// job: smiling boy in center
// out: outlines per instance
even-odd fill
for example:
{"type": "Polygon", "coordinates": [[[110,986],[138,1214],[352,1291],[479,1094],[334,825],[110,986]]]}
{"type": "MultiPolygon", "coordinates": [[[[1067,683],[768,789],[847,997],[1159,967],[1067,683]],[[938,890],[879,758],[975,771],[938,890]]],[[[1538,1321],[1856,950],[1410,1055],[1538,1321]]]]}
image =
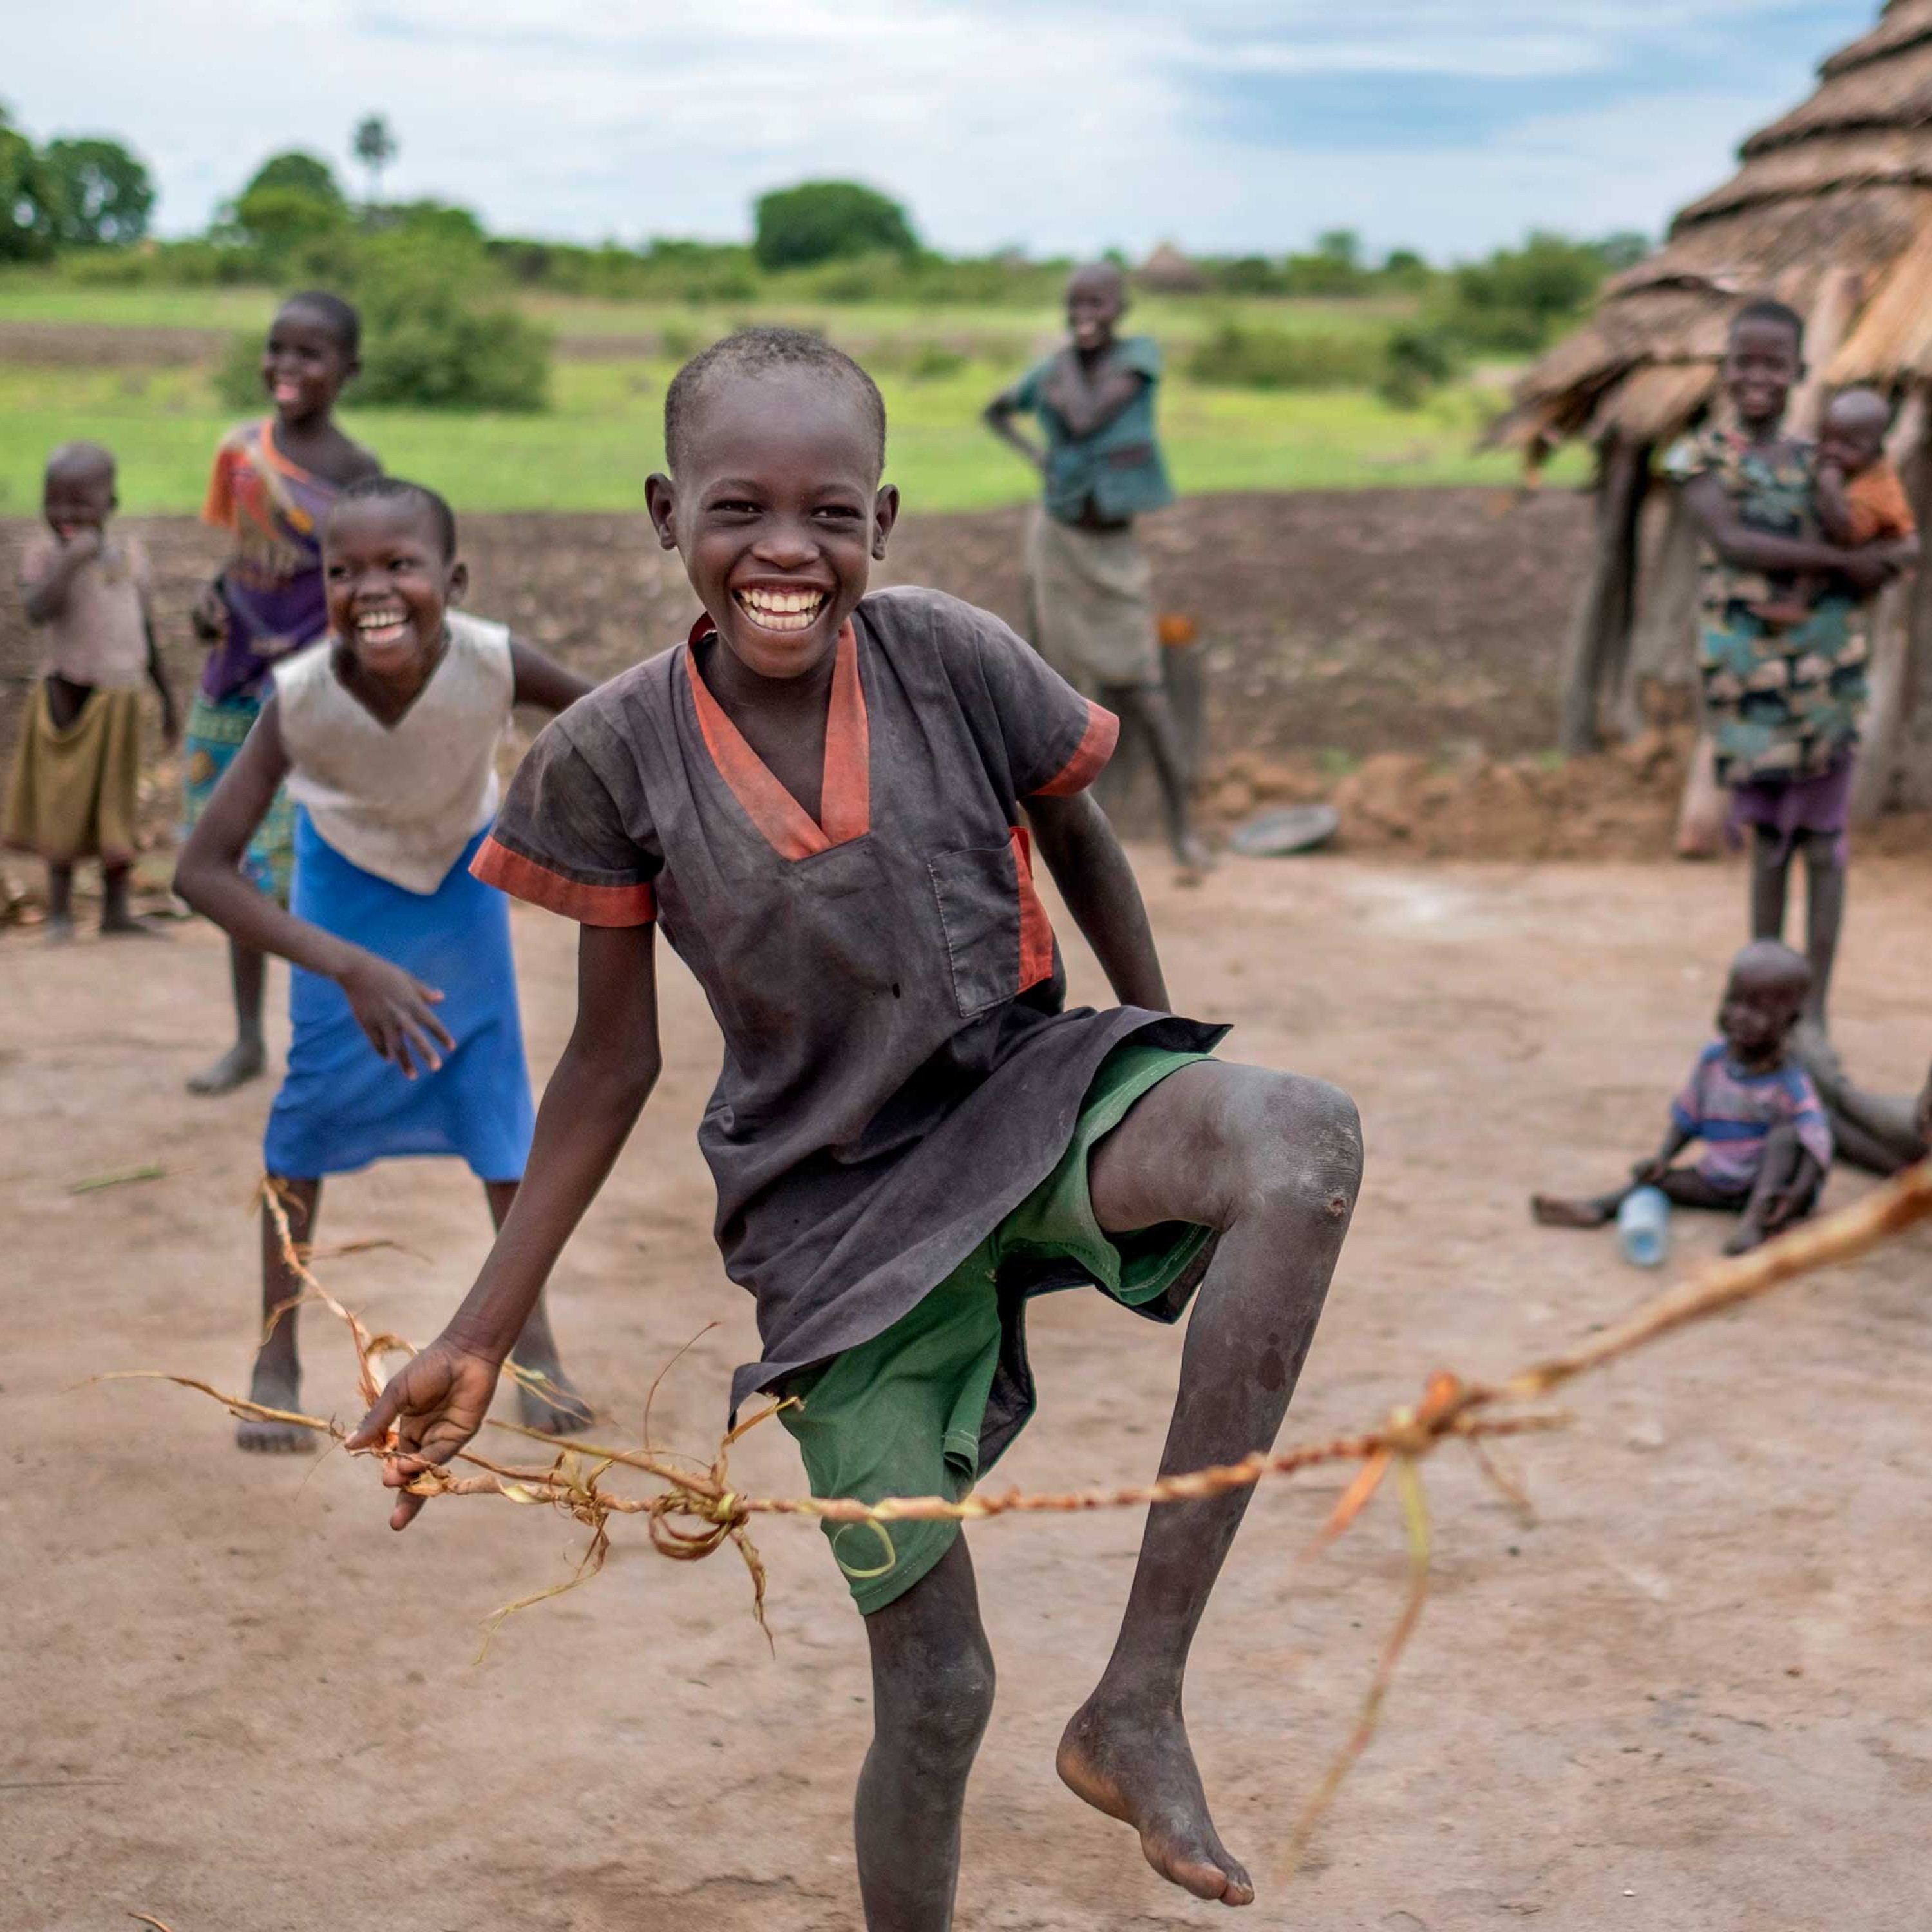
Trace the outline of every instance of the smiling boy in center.
{"type": "MultiPolygon", "coordinates": [[[[523,1186],[476,1286],[442,1336],[394,1378],[351,1446],[398,1440],[384,1480],[399,1490],[425,1464],[445,1462],[479,1427],[502,1364],[563,1246],[616,1160],[660,1070],[653,938],[658,926],[703,987],[724,1037],[723,1067],[698,1132],[718,1192],[716,1232],[728,1274],[755,1297],[764,1353],[734,1378],[734,1408],[764,1390],[799,1399],[784,1415],[819,1496],[965,1495],[1019,1433],[1036,1403],[1024,1340],[1028,1298],[1082,1283],[1165,1323],[1193,1307],[1163,1470],[1232,1462],[1270,1444],[1286,1410],[1352,1214],[1361,1167],[1358,1123],[1346,1096],[1318,1082],[1212,1059],[1224,1028],[1174,1017],[1132,872],[1088,788],[1108,760],[1116,727],[994,616],[932,590],[868,590],[897,518],[878,389],[855,363],[813,335],[762,328],[730,338],[686,365],[666,397],[668,474],[648,485],[659,542],[680,553],[703,611],[686,640],[615,677],[548,726],[523,764],[474,868],[481,878],[579,922],[579,1006],[572,1039],[545,1092],[523,1186]],[[1068,1010],[1060,953],[1032,878],[1034,840],[1121,1004],[1068,1010]]],[[[951,1924],[965,1784],[992,1706],[993,1669],[958,1523],[827,1526],[871,1644],[876,1728],[856,1802],[859,1880],[869,1927],[938,1932],[951,1924]]],[[[1154,1868],[1198,1897],[1244,1904],[1253,1887],[1211,1822],[1181,1709],[1188,1650],[1248,1498],[1246,1491],[1153,1512],[1112,1660],[1061,1739],[1060,1774],[1085,1802],[1132,1826],[1154,1868]]],[[[424,1501],[404,1493],[391,1521],[404,1528],[424,1501]]]]}

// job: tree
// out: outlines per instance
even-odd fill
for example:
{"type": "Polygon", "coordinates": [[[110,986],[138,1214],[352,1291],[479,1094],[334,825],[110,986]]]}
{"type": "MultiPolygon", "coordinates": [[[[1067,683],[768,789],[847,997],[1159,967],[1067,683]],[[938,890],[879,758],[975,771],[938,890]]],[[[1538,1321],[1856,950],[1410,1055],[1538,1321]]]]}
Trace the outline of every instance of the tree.
{"type": "Polygon", "coordinates": [[[289,151],[273,155],[263,163],[245,187],[238,200],[244,200],[259,190],[290,190],[339,208],[347,205],[340,186],[328,164],[304,151],[289,151]]]}
{"type": "Polygon", "coordinates": [[[260,252],[266,266],[278,274],[300,268],[326,278],[333,250],[325,245],[344,238],[350,226],[349,206],[332,172],[326,163],[305,152],[293,151],[272,156],[258,169],[232,206],[233,238],[260,252]]]}
{"type": "Polygon", "coordinates": [[[63,245],[86,247],[127,245],[144,238],[154,198],[154,186],[142,162],[112,139],[56,139],[46,147],[41,159],[54,189],[57,238],[63,245]]]}
{"type": "Polygon", "coordinates": [[[811,182],[764,194],[754,204],[754,254],[760,266],[770,271],[878,253],[910,257],[919,253],[919,244],[903,208],[888,197],[861,184],[843,182],[811,182]]]}
{"type": "Polygon", "coordinates": [[[0,261],[40,260],[52,252],[56,233],[57,202],[54,188],[45,166],[31,141],[14,127],[4,106],[0,105],[0,261]]]}
{"type": "Polygon", "coordinates": [[[1594,244],[1594,251],[1607,269],[1616,274],[1635,266],[1650,253],[1651,244],[1648,237],[1639,231],[1617,231],[1594,244]]]}
{"type": "Polygon", "coordinates": [[[352,137],[352,151],[369,172],[368,202],[372,206],[379,200],[382,173],[399,152],[399,146],[385,117],[378,113],[365,116],[356,123],[352,137]]]}
{"type": "Polygon", "coordinates": [[[1354,230],[1346,229],[1336,229],[1322,232],[1316,239],[1316,254],[1323,260],[1352,272],[1360,267],[1360,238],[1354,230]]]}

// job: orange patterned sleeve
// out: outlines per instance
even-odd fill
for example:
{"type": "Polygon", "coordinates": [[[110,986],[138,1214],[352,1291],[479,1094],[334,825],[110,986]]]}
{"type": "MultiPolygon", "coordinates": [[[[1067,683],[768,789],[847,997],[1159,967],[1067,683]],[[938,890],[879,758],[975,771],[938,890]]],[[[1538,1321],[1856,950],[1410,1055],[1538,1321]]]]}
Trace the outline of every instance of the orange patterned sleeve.
{"type": "Polygon", "coordinates": [[[233,472],[237,452],[226,440],[217,451],[200,515],[202,522],[217,528],[231,531],[235,526],[236,502],[233,486],[233,472]]]}
{"type": "Polygon", "coordinates": [[[1846,488],[1847,507],[1850,513],[1850,537],[1853,547],[1903,536],[1915,531],[1916,520],[1898,473],[1889,461],[1883,459],[1850,482],[1846,488]]]}

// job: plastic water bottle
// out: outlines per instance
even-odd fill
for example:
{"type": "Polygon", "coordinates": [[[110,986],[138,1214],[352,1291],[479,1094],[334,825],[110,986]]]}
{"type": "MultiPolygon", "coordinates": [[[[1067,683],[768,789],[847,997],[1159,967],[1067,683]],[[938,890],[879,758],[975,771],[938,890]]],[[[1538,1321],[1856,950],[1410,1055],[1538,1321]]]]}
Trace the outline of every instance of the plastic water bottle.
{"type": "Polygon", "coordinates": [[[1667,1197],[1655,1186],[1646,1186],[1636,1188],[1623,1200],[1617,1216],[1618,1242],[1623,1258],[1628,1264],[1653,1269],[1663,1264],[1668,1251],[1670,1204],[1667,1197]]]}

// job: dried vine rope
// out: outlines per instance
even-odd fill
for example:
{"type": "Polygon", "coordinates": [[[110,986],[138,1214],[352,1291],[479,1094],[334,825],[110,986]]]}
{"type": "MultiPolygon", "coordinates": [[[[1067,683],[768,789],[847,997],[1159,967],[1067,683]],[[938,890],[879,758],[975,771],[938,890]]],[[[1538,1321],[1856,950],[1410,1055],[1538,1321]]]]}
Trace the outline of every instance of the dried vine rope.
{"type": "MultiPolygon", "coordinates": [[[[1520,1509],[1526,1500],[1488,1460],[1485,1441],[1558,1428],[1566,1418],[1546,1412],[1486,1413],[1545,1397],[1569,1382],[1805,1275],[1856,1258],[1932,1215],[1932,1160],[1910,1168],[1848,1208],[1800,1226],[1752,1252],[1709,1265],[1578,1346],[1486,1385],[1438,1371],[1417,1404],[1396,1407],[1378,1428],[1133,1485],[1053,1494],[976,1492],[959,1502],[939,1496],[888,1498],[872,1505],[842,1498],[753,1497],[730,1486],[728,1457],[734,1444],[788,1404],[773,1401],[730,1431],[710,1465],[651,1445],[648,1401],[644,1448],[625,1448],[573,1440],[547,1466],[507,1466],[467,1448],[454,1458],[476,1474],[426,1467],[406,1486],[418,1496],[496,1495],[517,1504],[557,1507],[590,1529],[591,1541],[569,1579],[493,1612],[484,1642],[507,1616],[586,1583],[603,1567],[612,1516],[643,1514],[653,1547],[674,1561],[700,1560],[730,1541],[745,1562],[754,1586],[754,1615],[764,1631],[765,1571],[747,1529],[758,1516],[795,1516],[838,1522],[990,1520],[1000,1516],[1144,1507],[1212,1498],[1276,1477],[1341,1461],[1360,1464],[1317,1540],[1324,1547],[1350,1526],[1393,1473],[1406,1527],[1412,1580],[1403,1610],[1385,1645],[1353,1732],[1317,1788],[1293,1834],[1296,1861],[1351,1767],[1372,1740],[1388,1687],[1426,1600],[1432,1536],[1420,1465],[1445,1441],[1468,1443],[1483,1474],[1520,1509]],[[650,1496],[624,1496],[600,1486],[614,1468],[640,1470],[665,1486],[650,1496]]],[[[380,1392],[374,1365],[385,1354],[415,1352],[399,1336],[372,1334],[314,1277],[272,1185],[262,1193],[302,1292],[272,1312],[268,1327],[302,1302],[318,1301],[346,1325],[357,1358],[358,1392],[366,1408],[380,1392]]],[[[298,1425],[339,1443],[348,1432],[334,1420],[260,1405],[192,1377],[143,1370],[98,1376],[92,1381],[160,1379],[206,1394],[238,1416],[298,1425]]],[[[555,1439],[524,1425],[492,1420],[492,1429],[542,1442],[555,1439]]],[[[506,1363],[504,1374],[542,1394],[542,1378],[506,1363]]],[[[393,1454],[394,1431],[384,1449],[358,1453],[393,1454]]]]}

